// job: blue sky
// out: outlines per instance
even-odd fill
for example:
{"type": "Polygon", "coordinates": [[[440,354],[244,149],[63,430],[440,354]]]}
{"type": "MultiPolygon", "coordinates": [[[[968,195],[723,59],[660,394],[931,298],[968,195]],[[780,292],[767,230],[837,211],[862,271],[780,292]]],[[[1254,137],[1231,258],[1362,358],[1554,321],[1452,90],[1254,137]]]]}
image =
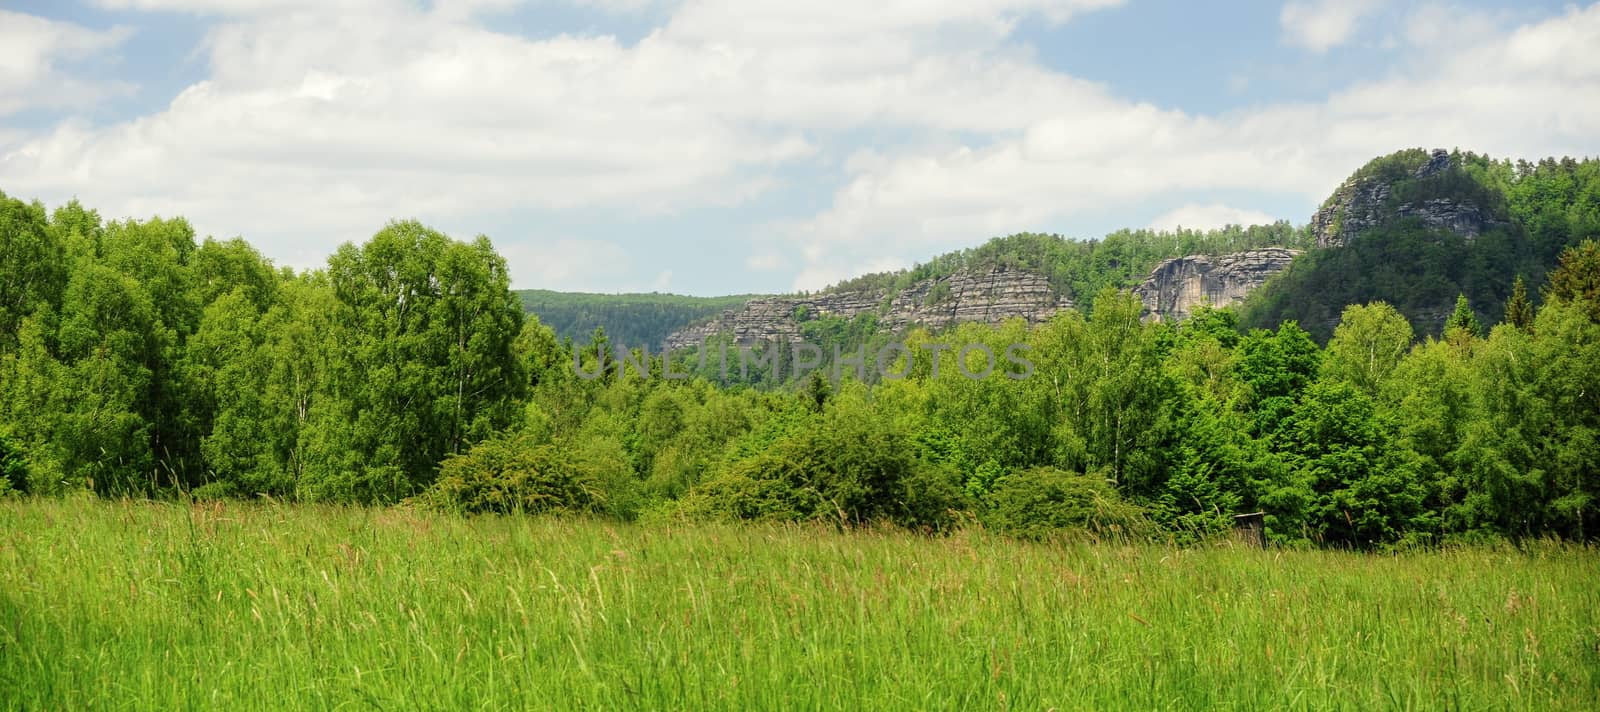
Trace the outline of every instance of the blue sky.
{"type": "Polygon", "coordinates": [[[1123,227],[1210,226],[1281,219],[1301,224],[1346,175],[1376,155],[1407,147],[1459,147],[1513,158],[1600,152],[1600,6],[1547,2],[1384,2],[1377,0],[1203,3],[1162,0],[984,0],[887,3],[718,0],[0,0],[0,191],[54,205],[76,196],[109,218],[184,215],[202,235],[243,236],[280,264],[315,268],[340,243],[367,238],[391,218],[416,218],[460,238],[487,233],[507,258],[517,287],[708,294],[814,289],[853,274],[897,267],[1014,231],[1047,231],[1085,239],[1123,227]]]}

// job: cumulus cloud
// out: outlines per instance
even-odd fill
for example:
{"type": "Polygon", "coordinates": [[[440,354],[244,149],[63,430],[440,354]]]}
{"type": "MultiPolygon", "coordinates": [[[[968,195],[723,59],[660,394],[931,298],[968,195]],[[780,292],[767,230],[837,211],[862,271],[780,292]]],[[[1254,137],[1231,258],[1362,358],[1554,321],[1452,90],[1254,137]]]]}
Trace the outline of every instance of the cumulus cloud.
{"type": "MultiPolygon", "coordinates": [[[[105,4],[215,15],[202,49],[209,73],[159,112],[106,126],[68,122],[41,132],[0,132],[0,186],[54,202],[76,195],[108,215],[184,214],[203,232],[245,235],[290,263],[366,236],[391,217],[414,217],[471,235],[474,215],[587,212],[649,217],[740,204],[783,186],[776,176],[792,168],[831,172],[832,200],[810,215],[759,225],[747,264],[752,269],[792,270],[797,287],[812,288],[864,271],[897,266],[990,236],[1049,227],[1070,216],[1134,205],[1161,194],[1269,190],[1314,204],[1366,159],[1406,146],[1456,146],[1514,156],[1593,152],[1600,119],[1600,5],[1482,34],[1469,46],[1428,40],[1425,18],[1407,30],[1417,55],[1380,81],[1355,84],[1318,101],[1266,105],[1223,115],[1195,114],[1123,98],[1105,86],[1049,69],[1012,39],[1018,22],[1059,22],[1113,3],[1105,0],[978,0],[966,3],[891,3],[871,8],[840,0],[802,4],[737,0],[684,0],[662,24],[637,42],[588,35],[530,39],[498,32],[477,13],[504,8],[502,0],[458,0],[426,6],[399,0],[101,0],[105,4]],[[864,130],[897,136],[895,145],[851,152],[850,134],[864,130]]],[[[495,234],[520,284],[587,289],[644,288],[665,265],[631,265],[614,242],[545,238],[531,227],[522,235],[495,234]]],[[[1202,198],[1176,213],[1185,225],[1247,216],[1202,198]]],[[[1348,29],[1312,43],[1328,48],[1348,37],[1348,29]]],[[[628,0],[599,0],[627,12],[628,0]]]]}
{"type": "Polygon", "coordinates": [[[106,53],[124,42],[131,32],[124,27],[101,31],[89,29],[76,24],[0,9],[0,117],[37,106],[54,108],[86,106],[110,97],[130,93],[133,87],[125,83],[99,80],[75,75],[63,69],[62,64],[106,53]]]}
{"type": "Polygon", "coordinates": [[[92,0],[97,7],[113,10],[168,11],[210,15],[247,15],[293,11],[325,11],[329,10],[358,11],[381,11],[397,9],[413,3],[407,3],[402,0],[92,0]]]}
{"type": "Polygon", "coordinates": [[[1188,204],[1164,213],[1153,220],[1148,227],[1154,230],[1173,231],[1180,227],[1188,229],[1203,230],[1217,229],[1229,225],[1247,226],[1269,224],[1275,222],[1275,218],[1261,211],[1244,209],[1215,203],[1211,204],[1188,204]]]}
{"type": "Polygon", "coordinates": [[[444,222],[468,213],[533,208],[555,210],[618,207],[630,212],[659,213],[745,201],[770,187],[773,167],[811,160],[819,150],[812,136],[878,123],[920,130],[1004,131],[1016,124],[1003,113],[962,100],[973,95],[1023,108],[1042,82],[1072,91],[1086,84],[1015,60],[991,56],[1018,17],[1038,15],[1058,21],[1113,0],[992,0],[954,4],[901,3],[866,12],[843,0],[806,4],[703,0],[685,3],[665,25],[631,47],[610,36],[560,36],[540,41],[499,33],[465,15],[388,0],[101,0],[115,7],[223,14],[203,42],[210,76],[180,93],[164,111],[111,126],[64,125],[0,152],[0,179],[52,201],[77,194],[110,214],[183,213],[203,231],[240,232],[297,251],[361,236],[397,214],[444,222]]]}
{"type": "MultiPolygon", "coordinates": [[[[1242,113],[1212,118],[1119,101],[1089,88],[1067,111],[1040,111],[1018,117],[1028,125],[1016,136],[979,145],[875,157],[854,163],[851,177],[824,212],[786,229],[801,245],[836,244],[830,256],[852,255],[861,260],[906,252],[905,245],[944,247],[1002,233],[1041,228],[1065,216],[1176,192],[1214,190],[1269,190],[1301,196],[1309,211],[1349,173],[1373,157],[1405,147],[1462,147],[1503,156],[1587,155],[1600,148],[1600,56],[1589,49],[1600,43],[1599,4],[1503,33],[1470,47],[1435,48],[1413,73],[1353,86],[1320,102],[1268,106],[1242,113]]],[[[1034,105],[1049,106],[1052,95],[1043,85],[1034,105]]]]}
{"type": "Polygon", "coordinates": [[[1345,43],[1355,32],[1360,21],[1380,7],[1378,0],[1295,0],[1284,5],[1280,14],[1280,23],[1285,33],[1285,40],[1292,44],[1316,52],[1323,52],[1345,43]]]}
{"type": "MultiPolygon", "coordinates": [[[[560,237],[552,239],[532,239],[517,241],[495,241],[496,249],[505,259],[515,287],[596,292],[625,291],[634,263],[631,254],[621,245],[605,240],[560,237]]],[[[664,286],[670,282],[671,272],[666,271],[657,275],[656,283],[664,286]]]]}

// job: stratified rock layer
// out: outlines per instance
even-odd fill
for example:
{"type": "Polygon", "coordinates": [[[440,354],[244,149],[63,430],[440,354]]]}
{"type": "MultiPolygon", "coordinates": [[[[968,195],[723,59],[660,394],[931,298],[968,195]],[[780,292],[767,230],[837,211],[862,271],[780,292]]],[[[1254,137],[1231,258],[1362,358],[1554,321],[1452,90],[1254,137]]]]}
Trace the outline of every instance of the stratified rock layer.
{"type": "MultiPolygon", "coordinates": [[[[1313,215],[1310,226],[1318,248],[1345,246],[1356,235],[1390,220],[1416,217],[1429,227],[1450,230],[1472,240],[1499,221],[1484,206],[1447,198],[1437,198],[1390,206],[1393,184],[1375,175],[1349,179],[1338,188],[1325,206],[1313,215]]],[[[1418,179],[1426,178],[1451,169],[1454,161],[1448,151],[1436,148],[1428,161],[1417,169],[1412,177],[1418,179]]]]}
{"type": "Polygon", "coordinates": [[[1218,256],[1194,255],[1166,260],[1158,265],[1147,279],[1134,290],[1144,303],[1145,318],[1179,322],[1188,317],[1198,305],[1205,304],[1220,308],[1238,303],[1273,275],[1286,269],[1300,251],[1283,248],[1268,248],[1218,256]]]}
{"type": "MultiPolygon", "coordinates": [[[[1015,317],[1036,324],[1073,305],[1072,299],[1056,295],[1045,276],[1025,270],[994,268],[962,271],[945,278],[922,280],[890,296],[886,290],[844,291],[805,296],[764,297],[751,300],[741,308],[725,311],[713,320],[672,333],[663,345],[670,350],[696,346],[715,334],[729,334],[740,345],[765,341],[787,343],[801,341],[803,319],[823,315],[844,318],[876,313],[879,325],[894,332],[916,325],[938,330],[961,322],[999,323],[1015,317]]],[[[1135,291],[1145,304],[1146,319],[1182,320],[1203,302],[1222,308],[1238,302],[1272,275],[1286,268],[1300,251],[1281,248],[1268,248],[1214,257],[1199,255],[1172,259],[1161,263],[1135,291]]]]}
{"type": "Polygon", "coordinates": [[[675,332],[667,338],[665,346],[671,350],[696,345],[714,334],[731,334],[737,343],[749,344],[761,341],[792,342],[800,340],[802,318],[821,315],[850,318],[866,313],[879,314],[879,324],[896,332],[913,324],[937,329],[961,322],[971,321],[995,324],[1017,316],[1033,324],[1043,321],[1062,309],[1074,306],[1070,299],[1057,297],[1045,277],[1025,270],[995,268],[986,270],[962,271],[945,278],[919,281],[890,298],[886,290],[834,292],[809,296],[757,298],[736,310],[729,310],[711,321],[675,332]]]}

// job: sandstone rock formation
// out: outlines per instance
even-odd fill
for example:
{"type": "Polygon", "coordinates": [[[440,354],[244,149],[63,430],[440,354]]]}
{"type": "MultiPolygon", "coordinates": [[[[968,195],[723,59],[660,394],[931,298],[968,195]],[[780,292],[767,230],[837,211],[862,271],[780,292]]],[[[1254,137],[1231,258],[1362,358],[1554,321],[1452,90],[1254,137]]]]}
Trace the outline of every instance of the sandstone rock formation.
{"type": "MultiPolygon", "coordinates": [[[[1364,176],[1350,179],[1338,188],[1325,206],[1315,213],[1311,221],[1311,229],[1319,248],[1342,246],[1355,236],[1388,220],[1414,217],[1431,227],[1453,231],[1469,239],[1474,238],[1498,222],[1483,206],[1447,198],[1438,198],[1390,206],[1393,184],[1377,176],[1364,176]]],[[[1449,152],[1442,149],[1434,149],[1428,161],[1414,171],[1413,178],[1426,178],[1450,169],[1454,163],[1449,152]]]]}
{"type": "Polygon", "coordinates": [[[1188,317],[1199,304],[1209,304],[1215,307],[1225,307],[1237,303],[1271,276],[1287,268],[1300,251],[1283,248],[1267,248],[1213,257],[1194,255],[1166,260],[1158,265],[1147,279],[1134,290],[1144,303],[1146,319],[1180,321],[1188,317]]]}
{"type": "MultiPolygon", "coordinates": [[[[697,345],[715,334],[730,334],[738,344],[751,344],[763,341],[790,343],[801,340],[803,321],[810,316],[825,315],[849,319],[865,313],[878,314],[880,326],[898,332],[916,324],[936,330],[969,321],[995,324],[1017,316],[1031,323],[1044,322],[1060,310],[1074,307],[1071,299],[1057,296],[1044,276],[1025,270],[991,268],[958,272],[948,277],[920,281],[892,295],[883,290],[835,292],[806,296],[765,297],[754,299],[705,323],[679,330],[667,337],[664,347],[673,350],[697,345]]],[[[1213,257],[1198,255],[1172,259],[1161,263],[1135,291],[1145,303],[1146,319],[1182,320],[1201,302],[1223,307],[1237,303],[1272,275],[1286,268],[1300,251],[1281,248],[1269,248],[1213,257]]]]}
{"type": "Polygon", "coordinates": [[[807,315],[824,315],[849,318],[865,313],[878,313],[881,326],[898,331],[914,324],[937,329],[968,320],[995,324],[1016,316],[1033,323],[1044,321],[1059,310],[1073,306],[1070,299],[1056,297],[1045,277],[1028,271],[994,268],[985,270],[963,271],[942,279],[930,279],[917,282],[892,297],[885,291],[851,291],[804,296],[768,297],[751,300],[742,309],[728,310],[709,322],[674,332],[664,343],[669,350],[696,345],[713,334],[730,333],[738,343],[749,344],[761,341],[793,342],[800,340],[802,319],[807,315]]]}

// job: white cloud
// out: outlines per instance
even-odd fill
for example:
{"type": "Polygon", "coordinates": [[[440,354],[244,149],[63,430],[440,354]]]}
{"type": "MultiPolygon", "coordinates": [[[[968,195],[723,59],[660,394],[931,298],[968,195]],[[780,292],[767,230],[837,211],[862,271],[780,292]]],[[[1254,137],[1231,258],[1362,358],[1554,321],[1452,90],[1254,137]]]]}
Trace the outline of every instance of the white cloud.
{"type": "Polygon", "coordinates": [[[754,271],[770,272],[780,269],[784,264],[784,260],[782,256],[774,253],[761,253],[748,256],[745,263],[747,269],[754,271]]]}
{"type": "MultiPolygon", "coordinates": [[[[592,292],[625,290],[634,262],[631,256],[623,246],[610,241],[565,237],[551,240],[495,241],[496,250],[504,257],[515,288],[534,288],[592,292]]],[[[670,282],[669,270],[663,276],[670,282]]]]}
{"type": "Polygon", "coordinates": [[[1355,32],[1360,21],[1380,7],[1378,0],[1294,0],[1285,4],[1280,13],[1280,22],[1289,43],[1317,52],[1322,52],[1345,43],[1355,32]]]}
{"type": "Polygon", "coordinates": [[[1180,227],[1189,229],[1204,230],[1216,229],[1229,225],[1239,225],[1244,226],[1270,224],[1276,220],[1270,215],[1260,211],[1237,208],[1221,204],[1211,204],[1187,204],[1163,214],[1154,219],[1149,226],[1152,230],[1173,231],[1180,227]]]}
{"type": "Polygon", "coordinates": [[[93,4],[109,10],[167,11],[214,15],[251,15],[280,12],[292,12],[340,10],[380,11],[391,10],[417,4],[404,0],[93,0],[93,4]]]}
{"type": "Polygon", "coordinates": [[[657,275],[651,286],[652,291],[666,292],[671,288],[673,271],[669,269],[667,270],[661,270],[657,275]]]}
{"type": "MultiPolygon", "coordinates": [[[[411,1],[351,0],[333,6],[290,0],[119,0],[143,6],[221,15],[203,44],[210,73],[159,112],[107,127],[69,122],[39,134],[0,136],[0,186],[54,203],[75,195],[109,215],[184,214],[203,232],[245,235],[290,264],[369,235],[391,217],[415,217],[461,234],[474,233],[474,216],[536,210],[655,215],[742,203],[779,185],[777,171],[799,166],[840,171],[832,203],[812,215],[764,227],[750,269],[792,270],[797,287],[812,288],[871,269],[894,267],[997,234],[1044,228],[1076,215],[1124,208],[1169,192],[1261,191],[1300,196],[1309,209],[1366,159],[1407,146],[1457,146],[1514,157],[1596,152],[1600,144],[1600,5],[1511,30],[1476,27],[1471,45],[1436,41],[1420,28],[1407,29],[1412,57],[1383,80],[1354,85],[1323,99],[1208,117],[1126,100],[1099,84],[1050,70],[1010,39],[1017,22],[1064,18],[1111,3],[1098,0],[980,0],[969,3],[893,3],[870,8],[840,0],[804,4],[687,0],[658,28],[632,45],[606,36],[560,36],[539,41],[502,34],[474,13],[499,7],[500,0],[424,10],[411,1]],[[861,130],[894,134],[896,145],[852,153],[840,137],[861,130]]],[[[520,286],[602,289],[646,288],[663,265],[633,265],[617,244],[496,235],[520,286]]],[[[1181,218],[1185,225],[1224,213],[1202,196],[1181,218]]]]}
{"type": "Polygon", "coordinates": [[[1427,48],[1440,48],[1450,46],[1470,46],[1484,40],[1492,41],[1511,18],[1508,12],[1492,12],[1441,3],[1428,3],[1413,9],[1404,20],[1403,31],[1406,42],[1413,46],[1427,48]]]}
{"type": "Polygon", "coordinates": [[[793,281],[792,289],[798,291],[816,291],[851,278],[867,274],[896,271],[910,267],[912,262],[894,257],[879,257],[870,259],[846,261],[833,261],[811,264],[802,269],[793,281]]]}
{"type": "MultiPolygon", "coordinates": [[[[1316,103],[1276,105],[1215,118],[1123,102],[1092,92],[1080,94],[1072,110],[1027,113],[1018,118],[1031,123],[1019,135],[978,146],[916,151],[852,162],[852,176],[828,209],[808,220],[785,226],[789,236],[815,256],[872,258],[885,254],[923,255],[997,234],[1046,228],[1065,217],[1176,192],[1216,190],[1268,191],[1301,195],[1308,213],[1348,174],[1373,157],[1407,147],[1461,147],[1505,157],[1600,153],[1600,55],[1589,49],[1600,44],[1600,4],[1500,34],[1469,47],[1444,46],[1415,63],[1419,69],[1381,81],[1358,85],[1316,103]]],[[[1053,93],[1043,85],[1033,104],[1049,107],[1053,93]]]]}
{"type": "Polygon", "coordinates": [[[645,215],[742,202],[772,186],[772,168],[813,159],[827,133],[877,124],[920,130],[1004,131],[1017,128],[1016,119],[991,107],[1005,104],[1026,112],[1041,85],[1059,94],[1086,93],[1090,86],[998,52],[1017,17],[1035,14],[1058,20],[1117,0],[990,0],[957,4],[898,3],[866,12],[844,0],[806,4],[705,0],[689,1],[662,27],[630,47],[606,36],[534,40],[496,33],[464,12],[431,12],[397,0],[101,0],[110,6],[226,15],[204,39],[211,76],[183,91],[161,112],[111,126],[64,125],[0,152],[0,180],[53,202],[76,195],[110,215],[185,214],[204,232],[244,233],[289,254],[364,236],[389,217],[410,216],[441,224],[475,213],[528,209],[613,208],[645,215]]]}
{"type": "Polygon", "coordinates": [[[124,27],[98,31],[70,23],[0,9],[0,117],[33,107],[83,107],[112,96],[129,93],[133,88],[125,83],[90,79],[65,72],[60,64],[92,57],[110,51],[122,43],[132,33],[124,27]]]}

